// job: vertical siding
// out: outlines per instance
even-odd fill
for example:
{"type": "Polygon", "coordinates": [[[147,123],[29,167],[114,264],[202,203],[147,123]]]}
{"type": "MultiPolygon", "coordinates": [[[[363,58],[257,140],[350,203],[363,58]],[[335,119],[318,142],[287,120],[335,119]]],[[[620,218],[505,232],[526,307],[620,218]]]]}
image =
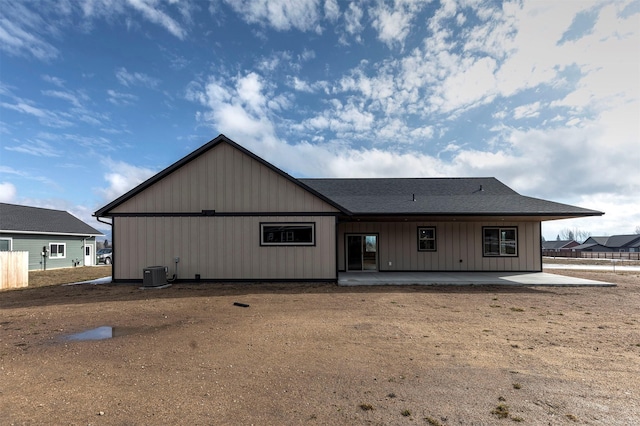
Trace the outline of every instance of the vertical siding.
{"type": "Polygon", "coordinates": [[[223,212],[337,212],[335,208],[241,151],[225,143],[221,143],[152,185],[112,210],[113,213],[199,212],[203,210],[213,210],[223,212]]]}
{"type": "Polygon", "coordinates": [[[282,217],[274,216],[252,217],[115,217],[114,238],[120,249],[115,252],[114,277],[118,280],[132,280],[141,279],[143,269],[148,266],[168,266],[171,276],[174,272],[174,258],[179,256],[178,275],[179,279],[194,279],[197,273],[204,279],[245,279],[249,280],[264,279],[334,279],[336,270],[335,259],[335,219],[331,216],[308,216],[282,217]],[[260,222],[315,222],[316,246],[260,247],[260,222]]]}
{"type": "Polygon", "coordinates": [[[381,271],[393,270],[400,271],[537,271],[540,267],[540,231],[539,222],[456,222],[352,222],[339,224],[338,237],[338,269],[345,271],[345,234],[379,234],[379,266],[381,271]],[[482,230],[484,226],[516,226],[518,230],[518,257],[483,257],[482,230]],[[418,240],[416,229],[421,226],[436,226],[437,252],[419,252],[417,248],[418,240]],[[393,266],[388,266],[390,260],[393,266]]]}

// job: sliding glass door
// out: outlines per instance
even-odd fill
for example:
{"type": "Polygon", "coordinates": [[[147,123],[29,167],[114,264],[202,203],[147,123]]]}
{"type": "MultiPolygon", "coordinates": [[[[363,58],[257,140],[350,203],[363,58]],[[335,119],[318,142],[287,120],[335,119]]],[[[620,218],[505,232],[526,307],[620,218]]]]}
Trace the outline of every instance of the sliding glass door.
{"type": "Polygon", "coordinates": [[[347,242],[346,246],[346,261],[347,271],[378,271],[378,235],[360,234],[356,235],[350,234],[352,235],[346,235],[347,242]]]}

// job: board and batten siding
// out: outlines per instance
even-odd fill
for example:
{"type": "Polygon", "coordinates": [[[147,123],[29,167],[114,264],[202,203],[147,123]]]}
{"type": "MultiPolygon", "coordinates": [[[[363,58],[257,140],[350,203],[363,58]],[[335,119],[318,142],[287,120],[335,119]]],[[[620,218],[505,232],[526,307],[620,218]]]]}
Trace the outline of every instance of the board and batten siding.
{"type": "Polygon", "coordinates": [[[118,280],[141,280],[144,267],[160,265],[169,267],[169,277],[175,273],[174,258],[179,257],[178,270],[178,280],[194,280],[197,273],[204,280],[256,280],[260,279],[283,280],[301,279],[308,280],[328,280],[336,278],[335,239],[335,216],[308,216],[291,217],[271,216],[218,217],[214,216],[182,217],[115,217],[114,241],[118,248],[115,252],[114,277],[118,280]],[[315,222],[315,246],[260,246],[260,222],[315,222]]]}
{"type": "Polygon", "coordinates": [[[214,210],[220,212],[337,212],[337,209],[243,152],[226,143],[220,143],[163,178],[113,209],[111,213],[161,213],[200,212],[204,210],[214,210]]]}
{"type": "Polygon", "coordinates": [[[380,271],[540,271],[541,265],[540,236],[540,222],[535,221],[527,222],[488,221],[484,222],[454,222],[353,222],[339,224],[338,265],[341,271],[345,271],[345,234],[378,234],[378,258],[380,271]],[[484,257],[483,253],[482,228],[487,227],[518,227],[518,257],[484,257]],[[437,252],[418,251],[418,228],[422,226],[436,226],[437,252]]]}
{"type": "Polygon", "coordinates": [[[220,143],[189,161],[112,209],[114,254],[113,275],[115,281],[142,280],[143,268],[150,266],[168,266],[170,277],[175,271],[174,258],[179,257],[177,278],[181,280],[194,280],[198,274],[202,280],[294,280],[327,280],[336,278],[335,241],[335,214],[339,213],[335,207],[239,149],[227,143],[220,143]],[[260,246],[260,222],[315,222],[315,246],[260,246]],[[216,212],[211,215],[202,215],[204,210],[216,212]]]}

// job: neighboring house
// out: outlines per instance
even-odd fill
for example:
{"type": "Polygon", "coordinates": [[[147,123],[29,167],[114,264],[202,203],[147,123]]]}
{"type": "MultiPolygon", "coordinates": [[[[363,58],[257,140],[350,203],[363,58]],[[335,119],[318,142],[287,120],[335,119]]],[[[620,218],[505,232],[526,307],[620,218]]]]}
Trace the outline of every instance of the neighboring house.
{"type": "Polygon", "coordinates": [[[565,249],[570,249],[580,244],[574,240],[557,240],[553,241],[542,241],[542,248],[546,250],[555,250],[557,251],[565,249]]]}
{"type": "Polygon", "coordinates": [[[547,255],[552,252],[561,253],[572,252],[571,249],[581,244],[574,240],[557,240],[555,241],[543,241],[542,243],[543,255],[547,255]]]}
{"type": "Polygon", "coordinates": [[[590,237],[582,244],[574,247],[571,249],[575,251],[596,252],[640,252],[640,234],[632,234],[630,235],[619,235],[595,237],[590,237]]]}
{"type": "Polygon", "coordinates": [[[0,203],[0,251],[29,251],[29,270],[50,269],[84,265],[89,266],[95,264],[96,244],[96,237],[103,234],[79,219],[64,211],[0,203]]]}
{"type": "Polygon", "coordinates": [[[221,135],[97,211],[94,216],[112,218],[112,243],[117,246],[113,260],[113,281],[141,281],[144,267],[155,265],[168,266],[170,275],[176,267],[178,281],[206,280],[211,281],[335,281],[340,271],[542,271],[541,221],[601,215],[601,212],[520,195],[494,178],[338,179],[296,179],[227,138],[221,135]]]}

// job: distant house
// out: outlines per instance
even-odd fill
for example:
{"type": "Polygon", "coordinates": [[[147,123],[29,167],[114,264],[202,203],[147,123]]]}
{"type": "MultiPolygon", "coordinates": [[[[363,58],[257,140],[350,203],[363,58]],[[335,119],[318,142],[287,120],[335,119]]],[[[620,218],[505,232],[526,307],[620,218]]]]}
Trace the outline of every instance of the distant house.
{"type": "Polygon", "coordinates": [[[10,204],[0,203],[0,251],[29,251],[29,270],[49,269],[79,266],[95,265],[96,237],[103,234],[66,211],[55,210],[10,204]]]}
{"type": "Polygon", "coordinates": [[[520,195],[494,178],[308,179],[296,179],[224,136],[220,135],[135,188],[98,210],[94,216],[112,218],[112,243],[118,247],[113,259],[113,282],[141,281],[145,267],[159,265],[177,269],[177,281],[336,281],[340,272],[431,271],[542,271],[541,221],[601,215],[601,212],[520,195]]]}
{"type": "Polygon", "coordinates": [[[572,250],[578,250],[588,252],[640,252],[640,234],[632,234],[630,235],[623,235],[603,236],[589,237],[583,244],[573,247],[572,250]]]}
{"type": "Polygon", "coordinates": [[[558,255],[563,253],[570,252],[572,248],[580,244],[574,240],[557,240],[555,241],[543,241],[542,243],[543,255],[550,255],[550,253],[558,253],[558,255]]]}

